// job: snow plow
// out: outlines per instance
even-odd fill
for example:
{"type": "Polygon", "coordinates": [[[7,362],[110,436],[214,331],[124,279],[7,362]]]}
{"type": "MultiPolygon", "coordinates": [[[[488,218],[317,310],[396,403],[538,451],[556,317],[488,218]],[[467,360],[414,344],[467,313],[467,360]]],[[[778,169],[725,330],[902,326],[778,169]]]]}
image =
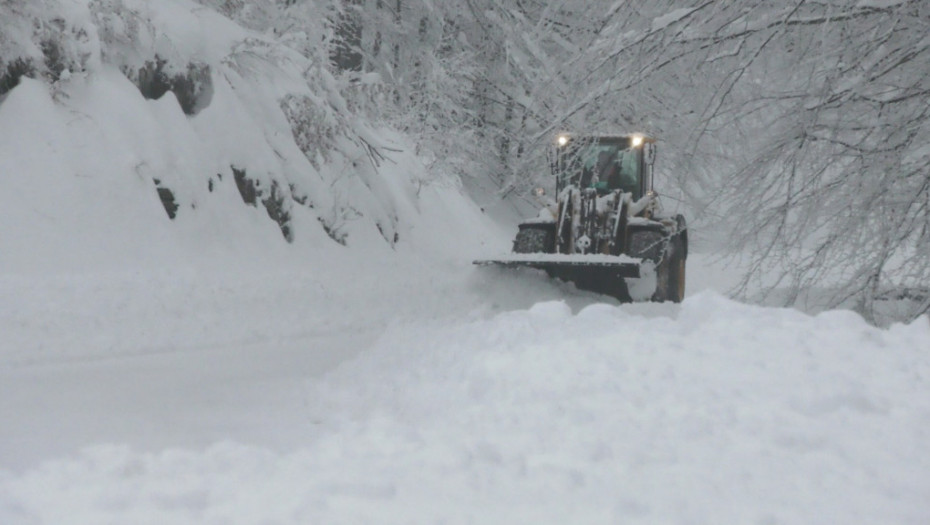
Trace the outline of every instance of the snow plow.
{"type": "Polygon", "coordinates": [[[495,259],[477,260],[473,264],[543,269],[551,276],[573,283],[577,288],[613,296],[623,302],[642,300],[682,302],[685,290],[685,267],[688,251],[688,232],[684,217],[664,215],[653,187],[653,168],[656,151],[655,139],[641,134],[606,136],[575,136],[564,134],[558,136],[550,154],[550,165],[556,180],[555,199],[547,197],[541,189],[536,192],[543,206],[537,217],[521,223],[513,244],[513,253],[495,259]]]}

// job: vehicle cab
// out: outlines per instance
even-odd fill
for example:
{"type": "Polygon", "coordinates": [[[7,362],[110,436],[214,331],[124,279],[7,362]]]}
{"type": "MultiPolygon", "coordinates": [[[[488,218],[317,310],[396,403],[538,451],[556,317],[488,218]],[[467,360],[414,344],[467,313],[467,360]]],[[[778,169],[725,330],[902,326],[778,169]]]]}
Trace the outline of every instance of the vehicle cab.
{"type": "Polygon", "coordinates": [[[558,135],[554,150],[550,153],[551,166],[556,179],[556,194],[561,193],[563,189],[571,185],[581,189],[592,188],[602,195],[618,190],[632,195],[632,200],[637,201],[652,189],[652,168],[655,155],[655,139],[641,134],[614,136],[591,136],[577,137],[567,134],[558,135]]]}

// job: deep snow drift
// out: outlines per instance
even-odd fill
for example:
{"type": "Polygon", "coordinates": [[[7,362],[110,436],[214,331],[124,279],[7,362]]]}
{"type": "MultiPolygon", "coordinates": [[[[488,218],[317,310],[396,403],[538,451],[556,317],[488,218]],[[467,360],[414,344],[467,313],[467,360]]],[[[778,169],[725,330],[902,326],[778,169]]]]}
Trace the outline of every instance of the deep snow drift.
{"type": "MultiPolygon", "coordinates": [[[[930,459],[925,450],[930,431],[930,365],[927,358],[930,327],[922,323],[879,331],[846,311],[810,317],[795,311],[741,305],[708,291],[687,299],[681,307],[637,313],[635,308],[594,303],[575,314],[563,302],[548,302],[482,319],[393,324],[372,346],[321,379],[308,380],[301,395],[303,424],[283,426],[299,444],[284,452],[228,440],[203,448],[141,452],[125,445],[101,445],[18,474],[7,472],[0,482],[0,516],[4,523],[672,523],[925,523],[930,516],[930,459]]],[[[152,411],[141,405],[137,417],[153,417],[152,411]]],[[[256,426],[270,423],[255,416],[256,426]]]]}

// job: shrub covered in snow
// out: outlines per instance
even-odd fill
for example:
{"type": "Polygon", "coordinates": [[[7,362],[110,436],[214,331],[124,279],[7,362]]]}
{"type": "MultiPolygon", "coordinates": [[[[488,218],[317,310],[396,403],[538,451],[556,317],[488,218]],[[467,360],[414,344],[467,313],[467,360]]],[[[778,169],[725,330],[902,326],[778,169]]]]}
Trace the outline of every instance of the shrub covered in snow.
{"type": "Polygon", "coordinates": [[[63,3],[56,0],[8,0],[0,4],[0,96],[17,86],[21,77],[41,77],[53,82],[76,72],[84,71],[95,63],[99,52],[99,43],[86,5],[78,3],[63,3]]]}
{"type": "Polygon", "coordinates": [[[158,99],[169,91],[173,92],[185,114],[194,115],[209,104],[213,91],[210,65],[191,62],[186,66],[186,71],[172,74],[167,66],[167,61],[156,55],[153,61],[148,61],[134,73],[130,71],[126,74],[134,81],[142,94],[147,99],[158,99]]]}
{"type": "Polygon", "coordinates": [[[35,68],[31,60],[26,59],[19,57],[6,64],[0,63],[0,97],[18,85],[22,77],[34,77],[36,73],[35,68]]]}

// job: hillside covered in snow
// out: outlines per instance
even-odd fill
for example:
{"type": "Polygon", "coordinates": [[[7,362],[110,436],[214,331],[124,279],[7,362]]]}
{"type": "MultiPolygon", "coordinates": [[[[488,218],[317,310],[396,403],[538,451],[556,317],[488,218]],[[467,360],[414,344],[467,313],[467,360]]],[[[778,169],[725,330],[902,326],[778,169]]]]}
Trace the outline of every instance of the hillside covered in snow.
{"type": "MultiPolygon", "coordinates": [[[[6,0],[0,3],[0,499],[1,524],[196,523],[853,523],[922,524],[930,522],[930,326],[924,314],[881,329],[851,310],[818,313],[743,304],[725,297],[745,268],[724,265],[715,252],[724,224],[698,214],[688,265],[688,296],[682,304],[619,304],[534,271],[473,267],[471,260],[507,252],[527,192],[545,166],[535,142],[550,131],[532,97],[554,114],[582,115],[614,88],[605,83],[579,105],[561,106],[532,90],[556,97],[572,90],[543,60],[556,55],[595,83],[603,69],[591,60],[613,56],[635,37],[645,50],[658,37],[672,50],[695,34],[697,10],[650,3],[630,31],[620,2],[594,25],[595,9],[577,4],[576,19],[552,5],[494,2],[467,13],[449,3],[393,2],[158,0],[6,0]],[[478,77],[476,61],[487,60],[498,84],[478,77]]],[[[678,168],[728,152],[711,148],[692,156],[682,132],[644,117],[637,123],[669,131],[669,163],[678,168]]],[[[886,266],[902,265],[910,283],[921,283],[920,235],[886,266]]],[[[684,183],[667,200],[697,214],[707,196],[684,183]]],[[[912,5],[903,2],[855,2],[853,21],[912,5]]],[[[761,10],[746,32],[764,31],[781,12],[761,10]]],[[[904,167],[919,166],[926,153],[907,149],[904,167]]],[[[731,56],[716,48],[713,68],[731,56]]],[[[912,285],[911,306],[925,300],[912,285]]]]}
{"type": "Polygon", "coordinates": [[[354,117],[333,76],[316,61],[193,2],[174,0],[166,2],[62,2],[59,11],[39,5],[5,7],[4,29],[27,29],[25,38],[12,32],[3,34],[4,53],[18,45],[23,59],[47,69],[37,79],[18,77],[16,87],[2,94],[0,111],[0,160],[5,186],[0,207],[4,224],[18,224],[14,235],[5,236],[0,263],[6,271],[93,269],[108,260],[114,268],[173,266],[210,254],[217,260],[242,258],[242,252],[316,251],[330,244],[391,247],[409,240],[415,224],[434,223],[438,237],[421,239],[420,245],[432,246],[459,231],[487,228],[478,209],[461,196],[456,179],[427,171],[404,136],[354,117]],[[59,48],[51,65],[45,49],[51,42],[59,48]]]}

